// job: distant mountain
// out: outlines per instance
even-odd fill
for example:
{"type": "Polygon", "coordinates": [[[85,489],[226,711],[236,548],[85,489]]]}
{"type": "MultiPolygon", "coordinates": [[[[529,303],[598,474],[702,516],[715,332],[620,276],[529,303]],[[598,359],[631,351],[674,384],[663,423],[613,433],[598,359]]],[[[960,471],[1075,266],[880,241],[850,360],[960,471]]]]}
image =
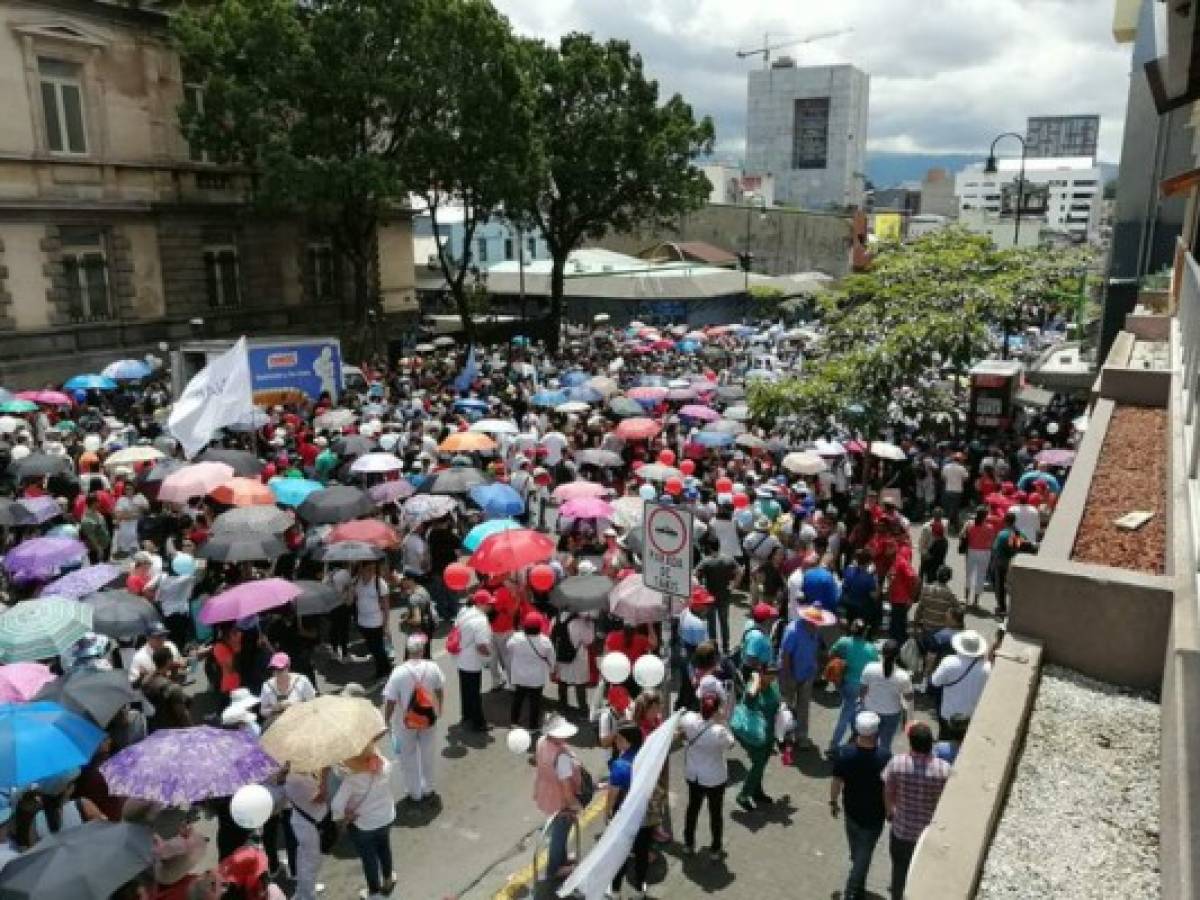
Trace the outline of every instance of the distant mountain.
{"type": "MultiPolygon", "coordinates": [[[[874,186],[878,189],[900,186],[904,182],[920,182],[930,168],[943,168],[952,176],[970,164],[984,162],[986,155],[883,152],[869,152],[867,156],[867,175],[874,186]]],[[[1116,178],[1118,169],[1116,163],[1100,163],[1104,182],[1116,178]]]]}

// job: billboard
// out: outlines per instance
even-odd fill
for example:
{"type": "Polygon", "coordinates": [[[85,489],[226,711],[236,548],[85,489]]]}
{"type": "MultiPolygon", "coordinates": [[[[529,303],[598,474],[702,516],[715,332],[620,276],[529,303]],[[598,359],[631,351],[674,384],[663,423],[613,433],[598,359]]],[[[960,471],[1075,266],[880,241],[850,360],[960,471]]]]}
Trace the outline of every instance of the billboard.
{"type": "Polygon", "coordinates": [[[256,403],[263,404],[282,403],[299,392],[314,401],[323,393],[328,393],[336,403],[340,394],[342,366],[339,341],[334,340],[319,340],[250,345],[248,355],[256,403]]]}
{"type": "Polygon", "coordinates": [[[882,212],[874,214],[874,233],[879,241],[898,242],[903,239],[903,214],[896,212],[882,212]]]}

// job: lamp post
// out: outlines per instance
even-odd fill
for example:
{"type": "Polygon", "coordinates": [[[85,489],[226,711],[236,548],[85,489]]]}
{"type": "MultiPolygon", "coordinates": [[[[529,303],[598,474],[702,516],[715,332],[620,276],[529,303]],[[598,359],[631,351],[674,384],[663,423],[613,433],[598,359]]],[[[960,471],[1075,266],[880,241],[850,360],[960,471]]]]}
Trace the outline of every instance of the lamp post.
{"type": "MultiPolygon", "coordinates": [[[[999,171],[995,154],[996,145],[1003,139],[1011,137],[1017,140],[1021,146],[1020,164],[1017,181],[1017,193],[1014,220],[1014,231],[1013,244],[1014,248],[1019,247],[1019,239],[1022,216],[1026,158],[1027,158],[1027,145],[1024,137],[1016,132],[1006,132],[997,136],[992,142],[984,169],[984,174],[995,174],[999,171]]],[[[1006,317],[1004,330],[1002,352],[1002,359],[1009,359],[1009,323],[1006,317]]]]}

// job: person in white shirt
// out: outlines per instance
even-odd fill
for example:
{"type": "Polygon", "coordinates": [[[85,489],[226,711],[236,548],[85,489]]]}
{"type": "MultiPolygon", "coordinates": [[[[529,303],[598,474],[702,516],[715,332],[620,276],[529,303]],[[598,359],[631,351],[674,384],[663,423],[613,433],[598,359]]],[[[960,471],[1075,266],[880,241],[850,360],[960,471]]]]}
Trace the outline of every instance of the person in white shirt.
{"type": "Polygon", "coordinates": [[[899,646],[895,640],[886,640],[881,649],[882,661],[868,663],[863,670],[860,683],[860,699],[863,709],[877,714],[880,720],[878,736],[878,746],[890,752],[893,739],[903,722],[912,719],[914,707],[913,685],[910,674],[903,668],[897,665],[899,646]]]}
{"type": "Polygon", "coordinates": [[[474,603],[473,595],[468,594],[465,607],[456,618],[454,626],[459,632],[459,651],[456,655],[462,711],[462,724],[470,729],[481,732],[489,730],[482,707],[482,671],[492,655],[492,632],[486,616],[474,603]]]}
{"type": "Polygon", "coordinates": [[[180,651],[175,643],[167,639],[168,629],[160,624],[151,629],[145,644],[134,653],[128,669],[128,677],[131,684],[137,685],[154,673],[156,668],[153,661],[153,653],[161,647],[166,647],[172,653],[172,673],[176,674],[184,668],[185,662],[180,651]]]}
{"type": "Polygon", "coordinates": [[[435,724],[444,704],[444,678],[438,665],[425,657],[427,640],[424,634],[414,633],[406,640],[406,661],[394,669],[383,691],[384,715],[392,734],[394,747],[402,768],[408,798],[413,801],[420,801],[434,794],[435,755],[437,731],[435,724]],[[428,709],[418,708],[422,700],[431,704],[428,709]],[[419,700],[414,707],[414,694],[419,700]],[[423,690],[418,693],[418,684],[423,690]]]}
{"type": "Polygon", "coordinates": [[[328,769],[318,776],[296,772],[288,772],[283,788],[283,794],[291,809],[290,824],[296,842],[295,865],[295,886],[292,900],[315,900],[322,887],[317,884],[323,856],[321,851],[319,825],[329,812],[327,793],[328,769]]]}
{"type": "Polygon", "coordinates": [[[1008,510],[1015,516],[1015,526],[1026,541],[1034,544],[1038,543],[1041,524],[1038,508],[1029,502],[1027,493],[1021,493],[1017,494],[1018,503],[1008,510]]]}
{"type": "Polygon", "coordinates": [[[559,432],[553,431],[543,436],[540,442],[546,451],[545,461],[547,466],[552,468],[562,461],[564,449],[568,446],[567,438],[559,432]]]}
{"type": "Polygon", "coordinates": [[[404,573],[411,576],[420,583],[424,583],[430,573],[431,564],[429,547],[424,535],[424,524],[415,527],[404,539],[401,546],[401,566],[404,573]]]}
{"type": "Polygon", "coordinates": [[[958,633],[952,639],[953,654],[943,659],[931,677],[931,683],[935,686],[942,688],[942,697],[939,711],[940,729],[945,732],[948,722],[956,717],[970,719],[986,685],[991,669],[991,664],[987,657],[987,641],[977,632],[969,629],[958,633]]]}
{"type": "Polygon", "coordinates": [[[712,855],[719,856],[723,853],[723,800],[728,778],[727,755],[736,743],[733,734],[724,723],[721,713],[722,699],[718,693],[706,692],[702,689],[700,712],[686,712],[680,720],[680,732],[683,738],[685,777],[688,788],[688,803],[685,815],[684,842],[684,853],[689,856],[695,852],[695,833],[701,807],[707,800],[709,811],[712,855]]]}
{"type": "Polygon", "coordinates": [[[965,483],[969,476],[969,472],[962,464],[962,454],[956,454],[950,461],[943,465],[941,472],[943,486],[942,501],[941,505],[952,526],[957,527],[958,517],[962,502],[965,483]]]}
{"type": "Polygon", "coordinates": [[[375,665],[375,678],[380,679],[390,676],[391,665],[385,642],[388,627],[390,586],[387,580],[380,576],[376,562],[361,562],[358,567],[351,589],[354,595],[356,623],[363,636],[375,665]]]}
{"type": "Polygon", "coordinates": [[[542,617],[536,613],[531,612],[523,619],[521,631],[513,634],[508,640],[510,681],[514,690],[511,708],[511,725],[518,728],[522,708],[528,699],[530,706],[528,722],[530,732],[540,729],[543,690],[556,664],[556,657],[553,645],[549,638],[541,633],[542,617]]]}
{"type": "Polygon", "coordinates": [[[591,677],[588,649],[595,639],[595,629],[594,618],[588,614],[560,613],[566,620],[567,636],[574,651],[574,657],[568,661],[561,658],[556,658],[557,666],[558,696],[560,709],[569,710],[568,690],[570,686],[574,685],[578,705],[582,714],[588,711],[587,690],[591,677]]]}
{"type": "Polygon", "coordinates": [[[390,842],[390,827],[395,818],[395,800],[390,784],[391,763],[371,746],[362,754],[343,763],[344,777],[331,802],[331,811],[334,819],[347,821],[349,836],[359,855],[367,882],[368,900],[380,900],[394,889],[395,880],[390,842]]]}
{"type": "Polygon", "coordinates": [[[277,652],[271,656],[268,664],[273,676],[264,682],[260,695],[260,713],[264,722],[269,723],[274,717],[293,705],[311,700],[316,697],[316,691],[312,683],[305,675],[290,672],[290,658],[287,653],[277,652]]]}

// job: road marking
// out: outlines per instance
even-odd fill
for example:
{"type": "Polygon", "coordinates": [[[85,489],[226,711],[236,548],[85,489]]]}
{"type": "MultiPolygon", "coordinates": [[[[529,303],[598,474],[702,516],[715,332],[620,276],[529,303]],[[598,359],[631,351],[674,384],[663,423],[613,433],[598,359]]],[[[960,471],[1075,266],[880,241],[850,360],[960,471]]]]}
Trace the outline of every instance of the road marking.
{"type": "MultiPolygon", "coordinates": [[[[518,892],[529,886],[533,879],[535,867],[532,861],[509,877],[505,887],[495,894],[493,900],[514,900],[518,892]]],[[[606,804],[605,792],[598,792],[597,796],[578,818],[578,826],[581,832],[589,827],[604,811],[606,804]]],[[[548,848],[544,847],[538,853],[536,863],[538,871],[544,870],[547,862],[548,848]]]]}

